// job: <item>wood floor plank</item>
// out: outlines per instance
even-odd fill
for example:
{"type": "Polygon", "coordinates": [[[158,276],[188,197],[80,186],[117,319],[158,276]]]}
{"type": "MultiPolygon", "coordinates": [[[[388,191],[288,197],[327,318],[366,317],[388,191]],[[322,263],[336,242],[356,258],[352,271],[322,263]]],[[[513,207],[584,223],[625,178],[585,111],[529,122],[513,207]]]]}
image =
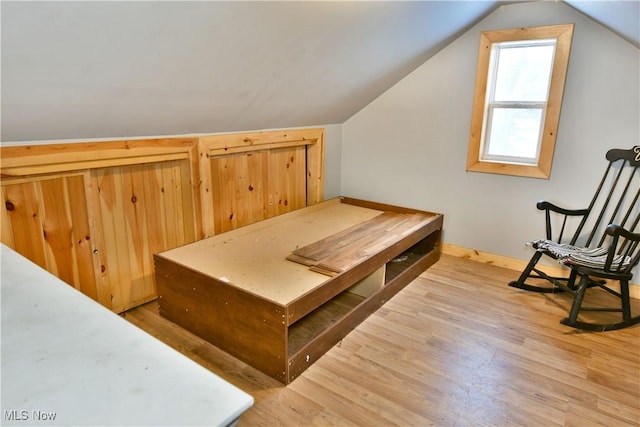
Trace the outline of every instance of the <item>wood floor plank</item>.
{"type": "Polygon", "coordinates": [[[377,395],[391,402],[404,407],[413,413],[418,414],[430,423],[443,424],[454,424],[458,416],[453,412],[447,410],[440,405],[441,397],[444,391],[435,385],[423,382],[418,378],[403,374],[384,365],[377,363],[358,354],[349,354],[342,351],[343,357],[338,356],[326,364],[333,369],[339,369],[340,364],[347,364],[353,368],[344,372],[344,379],[351,382],[366,384],[369,378],[376,378],[379,385],[375,391],[377,395]]]}
{"type": "Polygon", "coordinates": [[[603,426],[630,427],[636,427],[640,422],[640,420],[629,422],[619,419],[604,412],[593,406],[581,406],[573,403],[569,405],[567,412],[567,421],[565,425],[567,427],[603,426]]]}
{"type": "MultiPolygon", "coordinates": [[[[127,312],[125,318],[254,396],[256,404],[240,419],[239,426],[379,426],[383,425],[490,426],[640,426],[640,325],[617,331],[598,333],[577,331],[558,322],[566,316],[571,303],[570,296],[561,294],[536,294],[508,287],[506,283],[518,277],[518,272],[465,259],[443,255],[439,261],[367,319],[292,383],[285,386],[159,316],[155,301],[127,312]]],[[[588,298],[595,304],[606,304],[610,295],[594,288],[588,298]]],[[[640,301],[633,300],[633,310],[640,313],[640,301]]]]}
{"type": "Polygon", "coordinates": [[[358,381],[353,381],[346,377],[337,378],[330,364],[326,367],[320,366],[316,367],[309,373],[308,378],[325,387],[337,396],[352,404],[349,411],[353,411],[353,406],[357,405],[368,415],[357,422],[361,425],[369,425],[373,422],[402,426],[413,425],[424,425],[428,423],[427,419],[409,409],[404,401],[398,403],[382,396],[378,389],[372,390],[367,383],[368,376],[357,376],[358,381]],[[370,420],[373,415],[378,421],[370,420]]]}

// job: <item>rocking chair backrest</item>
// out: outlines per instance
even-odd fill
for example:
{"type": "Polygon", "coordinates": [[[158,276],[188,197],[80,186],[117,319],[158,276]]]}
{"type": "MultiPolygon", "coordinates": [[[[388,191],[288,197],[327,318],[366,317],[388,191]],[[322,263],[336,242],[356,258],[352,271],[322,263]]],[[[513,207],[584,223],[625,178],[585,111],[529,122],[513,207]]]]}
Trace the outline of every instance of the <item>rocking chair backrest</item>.
{"type": "Polygon", "coordinates": [[[637,265],[640,260],[640,234],[633,233],[629,233],[615,225],[608,226],[608,234],[613,236],[612,243],[617,248],[617,252],[609,251],[604,269],[605,272],[623,275],[628,275],[631,277],[631,270],[637,265]],[[619,262],[615,261],[619,255],[619,262]]]}
{"type": "Polygon", "coordinates": [[[573,245],[585,247],[596,247],[603,246],[606,236],[605,230],[609,224],[616,224],[634,233],[640,221],[640,210],[638,204],[640,196],[640,145],[627,150],[619,149],[612,149],[607,152],[606,158],[609,162],[592,200],[587,208],[588,214],[584,216],[578,225],[569,243],[573,245]]]}

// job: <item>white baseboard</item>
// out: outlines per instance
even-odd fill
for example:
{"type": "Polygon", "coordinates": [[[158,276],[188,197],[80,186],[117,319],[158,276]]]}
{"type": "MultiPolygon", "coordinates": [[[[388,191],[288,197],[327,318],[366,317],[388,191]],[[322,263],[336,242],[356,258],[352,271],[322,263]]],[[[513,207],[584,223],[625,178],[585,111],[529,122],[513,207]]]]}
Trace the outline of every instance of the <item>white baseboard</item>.
{"type": "MultiPolygon", "coordinates": [[[[458,246],[446,243],[442,245],[442,253],[462,258],[468,259],[518,271],[522,271],[528,263],[528,261],[508,257],[458,246]]],[[[558,276],[567,270],[561,267],[539,266],[541,270],[548,274],[558,276]]],[[[630,291],[630,297],[640,300],[640,285],[631,282],[630,291]]],[[[619,290],[619,286],[612,284],[611,287],[619,290]]]]}

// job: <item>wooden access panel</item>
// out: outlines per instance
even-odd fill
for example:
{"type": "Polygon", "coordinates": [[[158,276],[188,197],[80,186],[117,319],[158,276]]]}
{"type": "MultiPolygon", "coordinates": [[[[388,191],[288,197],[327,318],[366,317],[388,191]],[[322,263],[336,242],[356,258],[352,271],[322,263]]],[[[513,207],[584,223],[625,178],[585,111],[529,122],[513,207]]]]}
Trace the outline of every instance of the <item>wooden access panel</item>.
{"type": "Polygon", "coordinates": [[[211,162],[213,197],[213,208],[216,234],[259,221],[306,206],[306,146],[292,147],[212,157],[211,162]]]}
{"type": "Polygon", "coordinates": [[[110,295],[112,310],[122,311],[156,298],[156,289],[154,279],[153,254],[192,242],[196,239],[193,202],[189,181],[188,160],[175,160],[166,162],[97,169],[92,172],[93,187],[97,190],[97,215],[100,220],[104,250],[104,262],[102,271],[110,285],[110,295]]]}
{"type": "Polygon", "coordinates": [[[46,176],[28,180],[17,180],[2,186],[2,195],[4,202],[1,207],[2,227],[1,239],[3,243],[19,252],[32,261],[94,299],[98,299],[98,293],[92,253],[94,234],[90,228],[89,214],[84,184],[89,177],[84,173],[66,175],[46,176]]]}

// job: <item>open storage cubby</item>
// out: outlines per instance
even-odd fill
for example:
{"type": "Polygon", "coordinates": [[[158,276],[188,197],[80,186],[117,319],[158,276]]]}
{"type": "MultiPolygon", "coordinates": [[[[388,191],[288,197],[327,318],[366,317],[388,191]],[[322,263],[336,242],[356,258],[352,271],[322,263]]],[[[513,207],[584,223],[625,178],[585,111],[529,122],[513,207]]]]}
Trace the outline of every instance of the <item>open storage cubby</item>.
{"type": "Polygon", "coordinates": [[[435,249],[439,239],[439,233],[432,233],[388,262],[382,267],[373,272],[293,324],[288,328],[288,347],[290,356],[296,353],[306,344],[317,338],[320,334],[339,322],[342,318],[361,304],[368,298],[373,296],[389,283],[429,254],[435,249]]]}
{"type": "Polygon", "coordinates": [[[397,257],[386,263],[385,284],[391,281],[416,263],[435,249],[439,243],[440,237],[439,231],[429,235],[402,253],[397,257]]]}
{"type": "Polygon", "coordinates": [[[285,384],[291,382],[367,317],[439,259],[443,216],[439,214],[346,198],[335,199],[215,236],[155,256],[160,312],[165,317],[285,384]],[[322,274],[306,266],[286,259],[292,251],[311,245],[331,241],[332,235],[342,239],[335,251],[342,247],[346,257],[335,256],[333,242],[327,246],[326,259],[349,260],[341,268],[331,267],[332,275],[322,274]],[[407,226],[404,218],[391,226],[387,223],[382,224],[378,218],[394,218],[393,212],[419,216],[419,221],[407,226]],[[348,247],[354,239],[352,234],[344,238],[348,230],[354,230],[366,237],[366,245],[353,250],[348,247]],[[383,225],[377,230],[368,228],[372,220],[383,225]]]}
{"type": "Polygon", "coordinates": [[[292,325],[288,329],[288,355],[291,356],[297,353],[302,348],[329,328],[333,326],[367,298],[346,290],[336,296],[292,325]]]}

